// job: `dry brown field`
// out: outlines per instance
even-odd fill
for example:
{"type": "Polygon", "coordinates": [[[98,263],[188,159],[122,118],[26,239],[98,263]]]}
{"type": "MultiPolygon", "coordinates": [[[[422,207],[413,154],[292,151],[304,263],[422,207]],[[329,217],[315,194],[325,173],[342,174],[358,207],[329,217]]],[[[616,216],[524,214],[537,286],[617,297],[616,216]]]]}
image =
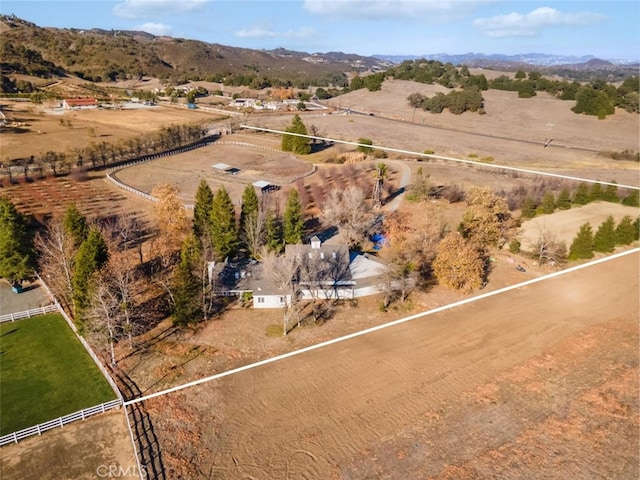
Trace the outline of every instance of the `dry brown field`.
{"type": "Polygon", "coordinates": [[[638,331],[638,253],[619,259],[322,348],[146,402],[156,426],[169,478],[405,478],[464,479],[487,478],[608,478],[635,479],[639,476],[638,331]]]}
{"type": "MultiPolygon", "coordinates": [[[[145,403],[154,421],[169,478],[557,478],[638,478],[638,411],[638,254],[620,259],[305,354],[145,403]]],[[[404,170],[422,167],[434,183],[485,184],[505,190],[531,181],[523,176],[490,173],[490,163],[500,163],[640,186],[639,163],[609,160],[597,155],[599,150],[639,149],[638,117],[621,112],[603,121],[571,113],[572,102],[557,102],[543,96],[521,101],[509,92],[486,92],[486,116],[417,113],[406,105],[406,96],[419,88],[439,88],[401,82],[385,82],[382,92],[356,91],[332,102],[375,116],[303,114],[304,124],[317,126],[320,135],[351,140],[366,137],[383,146],[484,160],[488,168],[449,164],[442,160],[417,162],[409,155],[391,155],[393,183],[400,186],[404,170]],[[543,148],[544,139],[554,138],[550,148],[543,148]]],[[[121,363],[145,394],[463,299],[458,294],[435,287],[412,295],[410,303],[382,313],[374,296],[339,308],[327,323],[298,329],[285,338],[268,336],[266,329],[281,322],[281,312],[235,308],[192,331],[175,332],[156,344],[157,335],[171,330],[167,320],[141,340],[142,348],[121,363]]],[[[333,182],[350,180],[343,167],[322,163],[354,148],[338,145],[292,162],[287,156],[258,154],[254,149],[218,145],[120,170],[118,178],[146,191],[167,180],[178,185],[185,203],[190,203],[200,178],[233,190],[236,202],[246,183],[267,175],[282,179],[320,163],[319,171],[304,180],[309,187],[322,178],[322,170],[334,170],[333,182]],[[241,166],[244,175],[231,180],[212,172],[211,165],[220,162],[241,166]],[[279,163],[277,168],[259,168],[269,162],[279,163]]],[[[17,114],[31,126],[29,132],[1,135],[3,159],[8,146],[13,156],[104,141],[112,142],[174,123],[218,120],[213,114],[178,109],[156,110],[72,112],[71,128],[32,109],[17,114]]],[[[152,204],[116,188],[98,172],[85,183],[59,178],[0,189],[0,193],[18,201],[20,211],[46,216],[47,208],[61,210],[72,200],[89,216],[124,211],[151,212],[152,204]]],[[[516,272],[502,251],[497,253],[485,292],[550,272],[517,257],[527,272],[516,272]]],[[[76,444],[106,446],[102,433],[65,429],[71,441],[56,446],[55,455],[33,456],[32,463],[49,465],[59,458],[63,469],[76,444]]],[[[569,236],[569,227],[592,215],[618,215],[619,204],[592,204],[598,211],[571,209],[571,219],[545,216],[534,220],[554,223],[552,228],[569,236]]],[[[245,119],[249,124],[284,129],[292,116],[252,115],[245,119]]],[[[232,138],[277,149],[281,140],[275,135],[239,133],[232,138]]],[[[32,466],[22,455],[12,478],[67,478],[53,468],[37,477],[23,476],[32,466]]],[[[463,205],[443,206],[451,226],[459,220],[463,205]]],[[[90,478],[93,459],[68,478],[90,478]]],[[[121,444],[121,462],[127,461],[130,445],[121,444]]],[[[24,445],[32,449],[48,434],[24,445]]]]}
{"type": "Polygon", "coordinates": [[[609,216],[613,217],[617,225],[624,216],[629,216],[633,219],[637,218],[640,213],[639,208],[604,202],[594,202],[583,206],[564,211],[558,211],[551,215],[542,215],[523,222],[522,231],[519,236],[523,249],[530,251],[530,248],[544,232],[553,234],[557,240],[564,242],[568,249],[581,226],[586,223],[590,223],[594,234],[602,222],[606,220],[609,216]]]}
{"type": "Polygon", "coordinates": [[[63,428],[50,430],[41,436],[30,437],[18,443],[5,446],[0,451],[0,469],[3,480],[93,480],[97,478],[108,478],[109,466],[123,467],[118,471],[129,474],[112,475],[114,477],[132,479],[141,477],[137,473],[137,464],[129,432],[123,412],[119,410],[67,425],[63,428]]]}
{"type": "Polygon", "coordinates": [[[160,106],[145,108],[118,110],[101,109],[85,110],[53,110],[54,104],[34,105],[28,102],[14,102],[2,99],[2,110],[9,122],[18,122],[23,125],[15,129],[3,129],[0,133],[0,141],[2,145],[0,152],[0,163],[6,164],[13,158],[27,158],[31,155],[40,156],[47,151],[70,152],[75,148],[83,148],[93,143],[106,142],[112,144],[141,135],[155,132],[164,126],[192,123],[213,123],[221,120],[221,115],[199,110],[189,110],[180,106],[160,106]]]}

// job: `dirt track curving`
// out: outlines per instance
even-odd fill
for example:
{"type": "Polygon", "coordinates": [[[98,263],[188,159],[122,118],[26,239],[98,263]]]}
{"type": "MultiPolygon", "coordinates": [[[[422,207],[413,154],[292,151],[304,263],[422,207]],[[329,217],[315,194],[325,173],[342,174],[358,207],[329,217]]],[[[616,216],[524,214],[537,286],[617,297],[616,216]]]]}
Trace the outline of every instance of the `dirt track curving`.
{"type": "Polygon", "coordinates": [[[179,471],[191,478],[488,478],[498,475],[502,478],[638,478],[638,369],[639,253],[612,261],[314,351],[149,402],[161,429],[160,443],[172,477],[179,471]],[[164,429],[166,407],[172,407],[180,423],[164,429]],[[191,442],[177,442],[182,433],[191,442]],[[186,466],[185,458],[190,458],[194,469],[186,466]]]}

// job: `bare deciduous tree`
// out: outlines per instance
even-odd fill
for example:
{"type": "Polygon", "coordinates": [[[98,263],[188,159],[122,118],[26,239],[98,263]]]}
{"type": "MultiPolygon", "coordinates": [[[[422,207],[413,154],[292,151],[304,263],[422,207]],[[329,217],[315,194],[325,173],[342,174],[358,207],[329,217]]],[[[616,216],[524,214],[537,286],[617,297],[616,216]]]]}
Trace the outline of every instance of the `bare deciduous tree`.
{"type": "Polygon", "coordinates": [[[52,292],[67,311],[72,311],[74,258],[77,252],[77,247],[72,237],[65,229],[62,218],[55,217],[46,224],[45,229],[37,234],[35,241],[36,248],[39,253],[39,269],[52,292]]]}
{"type": "Polygon", "coordinates": [[[284,255],[280,255],[264,250],[262,256],[263,270],[268,279],[283,293],[285,308],[283,320],[283,334],[287,335],[292,325],[300,323],[300,287],[298,280],[299,270],[301,259],[293,255],[288,256],[284,255]]]}
{"type": "Polygon", "coordinates": [[[355,246],[361,243],[371,228],[374,221],[374,212],[371,204],[366,198],[362,189],[356,186],[350,186],[342,191],[338,189],[333,189],[325,199],[323,223],[337,226],[343,234],[349,246],[355,246]]]}
{"type": "Polygon", "coordinates": [[[537,238],[533,246],[533,254],[540,265],[549,264],[553,266],[559,265],[565,261],[567,257],[567,248],[565,242],[558,239],[556,234],[544,226],[539,229],[537,238]]]}

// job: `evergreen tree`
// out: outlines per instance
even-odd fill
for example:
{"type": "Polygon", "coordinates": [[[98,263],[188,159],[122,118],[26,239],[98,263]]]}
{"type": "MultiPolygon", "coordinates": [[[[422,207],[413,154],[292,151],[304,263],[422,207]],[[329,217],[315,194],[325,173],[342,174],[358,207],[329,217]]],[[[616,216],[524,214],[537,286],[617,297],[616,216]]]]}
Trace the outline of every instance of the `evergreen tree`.
{"type": "Polygon", "coordinates": [[[67,208],[63,220],[63,224],[66,231],[70,234],[73,239],[75,246],[78,248],[87,237],[89,232],[89,228],[85,217],[80,213],[75,204],[70,204],[67,208]]]}
{"type": "Polygon", "coordinates": [[[615,219],[610,215],[599,227],[594,237],[594,250],[597,252],[609,253],[614,251],[616,242],[615,219]]]}
{"type": "Polygon", "coordinates": [[[227,191],[223,186],[216,191],[213,201],[210,219],[211,229],[211,237],[214,253],[218,261],[223,261],[234,253],[238,245],[238,232],[236,222],[235,208],[227,191]]]}
{"type": "Polygon", "coordinates": [[[616,184],[615,180],[612,180],[609,185],[607,185],[601,195],[601,199],[608,202],[618,203],[620,200],[618,196],[618,188],[616,184]]]}
{"type": "Polygon", "coordinates": [[[571,204],[570,193],[569,188],[565,187],[561,191],[558,196],[556,204],[558,209],[563,210],[567,210],[571,208],[571,204]]]}
{"type": "Polygon", "coordinates": [[[576,104],[571,110],[579,114],[583,113],[589,115],[596,115],[599,119],[603,119],[608,115],[615,113],[615,109],[609,98],[605,92],[601,90],[597,90],[591,85],[579,87],[575,95],[576,104]]]}
{"type": "Polygon", "coordinates": [[[638,216],[635,221],[634,224],[635,233],[634,236],[634,240],[639,240],[640,238],[640,216],[638,216]]]}
{"type": "Polygon", "coordinates": [[[585,182],[581,182],[578,186],[574,195],[573,203],[579,205],[587,205],[590,201],[590,196],[588,187],[585,182]]]}
{"type": "Polygon", "coordinates": [[[185,325],[196,321],[201,318],[202,314],[201,307],[198,296],[200,285],[199,279],[195,272],[199,262],[200,252],[198,240],[194,235],[190,235],[185,239],[180,252],[180,261],[177,267],[174,279],[174,293],[173,322],[177,325],[185,325]]]}
{"type": "Polygon", "coordinates": [[[624,216],[616,228],[616,244],[621,245],[628,245],[634,241],[635,233],[635,229],[632,217],[628,216],[624,216]]]}
{"type": "Polygon", "coordinates": [[[200,181],[196,195],[193,218],[193,231],[197,238],[201,238],[209,232],[210,228],[210,218],[213,205],[213,193],[210,187],[204,178],[200,181]]]}
{"type": "Polygon", "coordinates": [[[623,205],[636,207],[640,206],[639,199],[639,191],[637,190],[631,190],[627,196],[621,201],[623,205]]]}
{"type": "Polygon", "coordinates": [[[544,214],[552,214],[555,210],[556,206],[555,201],[555,197],[552,191],[548,191],[544,194],[541,206],[544,214]]]}
{"type": "Polygon", "coordinates": [[[91,288],[91,278],[94,273],[98,271],[107,263],[109,256],[108,248],[100,231],[95,227],[90,227],[87,237],[80,246],[76,255],[74,272],[73,277],[73,294],[74,312],[77,319],[81,319],[83,313],[89,305],[91,288]]]}
{"type": "Polygon", "coordinates": [[[593,258],[593,234],[591,225],[589,223],[585,223],[580,228],[570,247],[568,258],[569,260],[586,259],[593,258]]]}
{"type": "Polygon", "coordinates": [[[0,197],[0,277],[6,278],[10,281],[17,281],[25,278],[32,274],[34,265],[34,256],[33,239],[27,227],[26,219],[16,210],[14,205],[7,199],[0,197]]]}
{"type": "Polygon", "coordinates": [[[591,188],[589,196],[589,200],[592,201],[596,201],[601,199],[602,197],[602,188],[600,183],[594,183],[591,188]]]}
{"type": "Polygon", "coordinates": [[[269,209],[267,213],[265,224],[265,243],[266,247],[269,252],[280,253],[284,245],[284,242],[282,236],[282,226],[278,217],[272,209],[269,209]]]}
{"type": "Polygon", "coordinates": [[[252,221],[254,222],[259,212],[259,200],[254,188],[253,185],[247,185],[242,196],[242,203],[239,224],[239,231],[242,236],[246,230],[247,224],[252,221]]]}
{"type": "Polygon", "coordinates": [[[302,210],[297,189],[293,188],[289,193],[285,207],[283,223],[283,238],[285,244],[296,244],[301,242],[304,234],[304,222],[302,214],[302,210]]]}
{"type": "Polygon", "coordinates": [[[535,202],[532,197],[528,196],[524,200],[521,209],[521,216],[524,218],[532,218],[536,216],[536,206],[535,202]]]}
{"type": "Polygon", "coordinates": [[[308,133],[307,129],[298,114],[293,117],[292,124],[284,130],[289,133],[298,134],[296,135],[291,135],[283,134],[281,145],[282,151],[291,151],[297,154],[305,155],[311,153],[311,146],[308,138],[297,135],[307,135],[308,133]]]}

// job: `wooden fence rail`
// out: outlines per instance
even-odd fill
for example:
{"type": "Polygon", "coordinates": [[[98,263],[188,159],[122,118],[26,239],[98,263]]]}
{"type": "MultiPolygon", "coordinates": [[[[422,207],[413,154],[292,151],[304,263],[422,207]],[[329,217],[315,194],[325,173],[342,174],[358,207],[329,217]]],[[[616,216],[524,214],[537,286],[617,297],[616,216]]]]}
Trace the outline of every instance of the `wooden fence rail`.
{"type": "Polygon", "coordinates": [[[12,443],[16,443],[25,438],[35,435],[40,435],[44,432],[51,429],[61,427],[76,421],[83,420],[93,415],[100,414],[113,409],[120,408],[122,404],[122,400],[120,398],[85,409],[27,428],[0,437],[0,447],[12,443]]]}
{"type": "Polygon", "coordinates": [[[59,306],[55,304],[45,306],[36,308],[24,311],[6,314],[0,315],[0,323],[9,321],[14,322],[14,321],[26,318],[30,318],[34,316],[41,315],[52,312],[56,312],[59,310],[59,306]]]}

